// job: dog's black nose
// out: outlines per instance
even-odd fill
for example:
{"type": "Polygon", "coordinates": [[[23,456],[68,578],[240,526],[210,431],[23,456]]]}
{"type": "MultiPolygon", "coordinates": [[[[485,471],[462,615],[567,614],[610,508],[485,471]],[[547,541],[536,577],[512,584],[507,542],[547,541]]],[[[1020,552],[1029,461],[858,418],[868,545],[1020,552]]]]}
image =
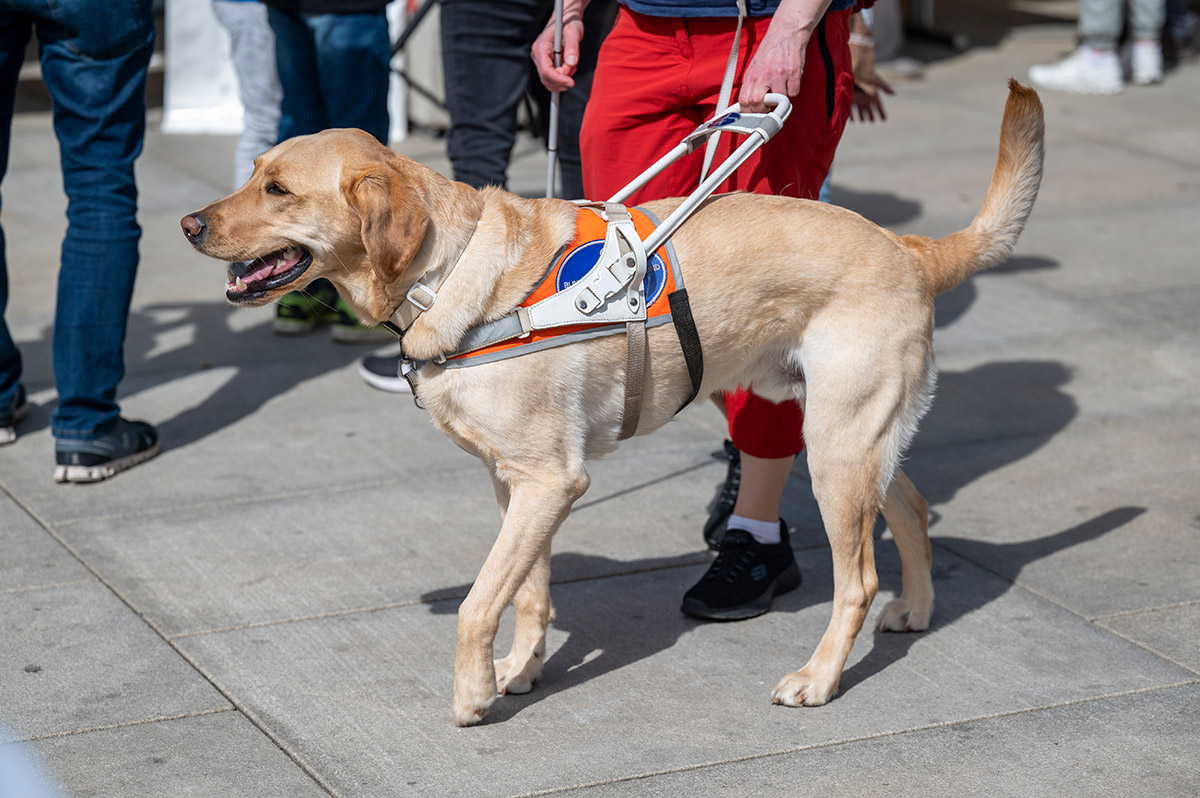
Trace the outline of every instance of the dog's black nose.
{"type": "Polygon", "coordinates": [[[205,224],[200,218],[194,215],[186,215],[181,221],[181,227],[185,235],[194,245],[205,230],[205,224]]]}

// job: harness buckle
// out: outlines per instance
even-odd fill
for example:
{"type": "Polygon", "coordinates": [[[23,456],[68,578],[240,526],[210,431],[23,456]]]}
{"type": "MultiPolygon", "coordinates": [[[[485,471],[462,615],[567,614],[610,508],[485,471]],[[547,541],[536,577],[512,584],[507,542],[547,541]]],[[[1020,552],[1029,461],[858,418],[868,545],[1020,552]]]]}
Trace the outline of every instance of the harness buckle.
{"type": "Polygon", "coordinates": [[[436,293],[420,282],[416,282],[408,291],[405,296],[405,300],[409,302],[418,308],[423,312],[428,311],[436,299],[436,293]],[[424,302],[414,296],[414,292],[423,291],[428,298],[424,302]]]}

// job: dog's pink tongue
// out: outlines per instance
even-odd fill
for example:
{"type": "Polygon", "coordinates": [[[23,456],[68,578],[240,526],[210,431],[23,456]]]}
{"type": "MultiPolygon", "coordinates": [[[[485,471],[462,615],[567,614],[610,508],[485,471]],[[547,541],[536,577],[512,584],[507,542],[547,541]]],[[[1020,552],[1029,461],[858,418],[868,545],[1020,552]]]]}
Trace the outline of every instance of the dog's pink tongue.
{"type": "Polygon", "coordinates": [[[300,258],[299,252],[293,248],[285,251],[272,254],[263,259],[260,264],[256,264],[251,271],[241,277],[246,284],[262,280],[287,271],[296,265],[300,258]]]}

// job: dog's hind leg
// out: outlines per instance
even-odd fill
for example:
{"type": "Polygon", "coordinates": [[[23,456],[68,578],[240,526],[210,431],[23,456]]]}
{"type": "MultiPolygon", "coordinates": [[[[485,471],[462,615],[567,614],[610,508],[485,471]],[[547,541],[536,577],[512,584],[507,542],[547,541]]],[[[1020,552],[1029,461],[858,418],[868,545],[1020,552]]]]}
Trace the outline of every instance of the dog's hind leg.
{"type": "Polygon", "coordinates": [[[772,703],[794,706],[821,706],[836,694],[844,665],[877,591],[872,532],[879,504],[872,492],[877,484],[873,474],[860,474],[864,470],[875,471],[848,457],[831,464],[815,464],[813,440],[806,435],[809,445],[809,462],[813,485],[833,555],[834,594],[832,616],[823,637],[807,663],[798,671],[783,677],[772,692],[772,703]]]}
{"type": "Polygon", "coordinates": [[[548,543],[514,598],[515,626],[512,648],[507,656],[495,662],[497,688],[500,694],[521,694],[529,692],[541,673],[546,647],[546,631],[554,616],[549,587],[550,579],[550,547],[548,543]]]}
{"type": "Polygon", "coordinates": [[[901,469],[897,468],[885,497],[883,512],[900,554],[902,566],[902,591],[900,597],[889,602],[882,611],[877,622],[877,629],[884,631],[922,631],[928,628],[933,608],[934,592],[931,575],[931,549],[928,533],[928,504],[901,469]]]}
{"type": "MultiPolygon", "coordinates": [[[[529,580],[533,579],[530,591],[521,598],[518,608],[519,627],[522,606],[529,610],[537,603],[539,594],[548,593],[548,564],[550,540],[568,513],[571,505],[587,488],[588,478],[581,462],[573,468],[566,464],[545,463],[535,472],[527,472],[510,477],[511,495],[500,533],[471,590],[459,609],[458,634],[455,664],[454,719],[460,727],[476,723],[484,717],[497,696],[497,675],[493,656],[494,642],[501,615],[529,580]]],[[[547,598],[542,616],[548,619],[549,603],[547,598]]],[[[544,633],[544,623],[535,619],[532,628],[541,625],[544,633]]]]}
{"type": "Polygon", "coordinates": [[[907,367],[874,342],[891,340],[884,336],[848,339],[830,335],[805,362],[808,385],[804,428],[813,489],[829,541],[833,562],[834,594],[831,620],[814,653],[804,667],[780,680],[772,695],[772,702],[792,706],[817,706],[825,704],[837,692],[842,670],[876,593],[879,582],[875,571],[873,529],[890,477],[896,471],[899,455],[920,411],[917,386],[922,385],[921,360],[915,357],[907,367]]]}

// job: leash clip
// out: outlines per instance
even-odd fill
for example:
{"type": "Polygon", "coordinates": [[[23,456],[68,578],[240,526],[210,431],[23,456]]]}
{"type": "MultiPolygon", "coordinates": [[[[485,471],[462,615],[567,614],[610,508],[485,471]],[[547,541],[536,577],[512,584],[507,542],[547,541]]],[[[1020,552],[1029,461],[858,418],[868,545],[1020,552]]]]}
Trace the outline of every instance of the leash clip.
{"type": "Polygon", "coordinates": [[[417,375],[420,365],[408,357],[402,357],[399,363],[399,376],[403,377],[408,383],[412,394],[414,403],[418,409],[424,410],[425,408],[417,396],[417,375]]]}

